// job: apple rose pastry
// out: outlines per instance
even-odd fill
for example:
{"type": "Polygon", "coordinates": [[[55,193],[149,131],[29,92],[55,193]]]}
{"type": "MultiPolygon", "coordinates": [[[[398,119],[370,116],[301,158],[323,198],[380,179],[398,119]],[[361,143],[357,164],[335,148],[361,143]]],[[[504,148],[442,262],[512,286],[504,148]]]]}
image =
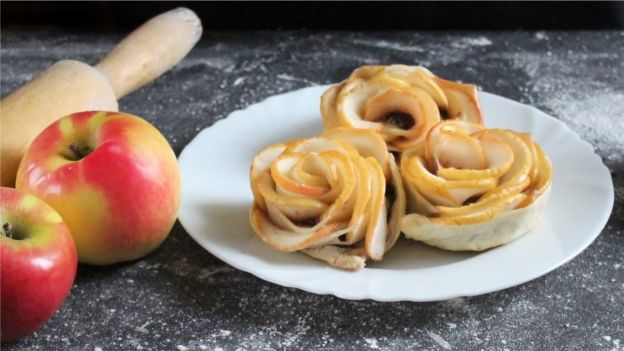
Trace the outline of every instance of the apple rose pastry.
{"type": "Polygon", "coordinates": [[[250,221],[255,232],[265,243],[283,252],[299,251],[337,267],[349,270],[357,270],[364,267],[366,259],[381,260],[385,252],[393,246],[399,236],[399,221],[405,212],[406,200],[398,168],[383,139],[377,134],[368,130],[338,128],[316,137],[268,146],[256,156],[251,167],[250,180],[254,198],[250,216],[250,221]]]}
{"type": "Polygon", "coordinates": [[[530,135],[503,129],[487,129],[477,124],[461,121],[444,121],[433,127],[422,146],[403,152],[400,166],[408,201],[408,214],[401,219],[400,227],[407,237],[448,250],[483,250],[511,242],[531,229],[537,222],[545,206],[550,192],[552,173],[551,163],[530,135]]]}
{"type": "Polygon", "coordinates": [[[341,127],[370,129],[380,133],[392,151],[401,151],[418,145],[424,140],[429,130],[442,119],[462,120],[482,124],[483,117],[475,85],[459,83],[442,79],[434,75],[426,68],[418,66],[392,65],[388,66],[363,66],[355,70],[346,81],[332,87],[324,93],[321,99],[321,109],[325,130],[341,127]]]}

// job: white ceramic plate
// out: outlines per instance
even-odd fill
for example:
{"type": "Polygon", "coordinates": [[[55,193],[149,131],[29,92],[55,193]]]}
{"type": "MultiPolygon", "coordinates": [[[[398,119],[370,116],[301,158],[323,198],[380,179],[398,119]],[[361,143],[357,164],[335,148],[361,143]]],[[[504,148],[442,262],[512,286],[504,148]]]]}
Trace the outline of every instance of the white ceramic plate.
{"type": "Polygon", "coordinates": [[[488,127],[508,128],[532,133],[553,162],[554,174],[551,198],[541,221],[534,230],[510,244],[481,253],[454,253],[433,248],[402,238],[380,263],[369,263],[359,272],[348,272],[329,267],[321,262],[298,253],[281,253],[264,244],[252,231],[248,216],[252,195],[249,184],[248,172],[253,156],[269,144],[320,133],[322,129],[319,108],[319,97],[327,87],[311,87],[273,97],[232,114],[199,133],[180,155],[179,160],[182,176],[182,197],[179,220],[191,236],[203,247],[217,257],[233,266],[270,282],[319,294],[330,294],[347,299],[372,299],[382,301],[431,301],[493,292],[532,280],[560,266],[581,252],[598,236],[609,218],[614,199],[612,179],[608,170],[591,146],[561,122],[534,108],[489,93],[480,93],[488,127]]]}

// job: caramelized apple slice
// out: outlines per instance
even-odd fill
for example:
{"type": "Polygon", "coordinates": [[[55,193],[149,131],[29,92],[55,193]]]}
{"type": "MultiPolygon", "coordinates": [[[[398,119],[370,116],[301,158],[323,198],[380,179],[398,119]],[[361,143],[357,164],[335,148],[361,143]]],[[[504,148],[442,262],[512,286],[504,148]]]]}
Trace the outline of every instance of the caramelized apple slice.
{"type": "Polygon", "coordinates": [[[434,80],[435,76],[426,68],[417,66],[413,67],[402,65],[391,65],[386,68],[385,72],[390,76],[406,82],[412,86],[420,88],[430,95],[440,109],[447,110],[448,106],[447,98],[444,92],[434,80]]]}
{"type": "Polygon", "coordinates": [[[471,84],[465,84],[451,81],[436,77],[434,79],[444,92],[448,100],[448,118],[466,121],[481,124],[483,124],[483,115],[477,93],[477,89],[475,85],[471,84]]]}

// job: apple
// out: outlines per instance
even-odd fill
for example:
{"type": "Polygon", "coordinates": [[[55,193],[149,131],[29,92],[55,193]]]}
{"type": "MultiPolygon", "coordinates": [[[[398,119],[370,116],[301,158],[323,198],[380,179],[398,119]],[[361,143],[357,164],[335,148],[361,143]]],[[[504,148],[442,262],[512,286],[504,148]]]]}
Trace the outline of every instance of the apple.
{"type": "Polygon", "coordinates": [[[48,320],[63,302],[72,286],[77,271],[77,252],[69,229],[55,210],[34,196],[22,193],[12,188],[0,187],[0,307],[1,311],[0,338],[2,342],[14,341],[32,332],[48,320]]]}
{"type": "Polygon", "coordinates": [[[61,118],[49,126],[35,138],[22,158],[16,178],[16,188],[35,195],[57,210],[70,229],[75,241],[80,262],[95,265],[104,265],[133,260],[143,257],[156,248],[166,239],[176,219],[180,195],[180,175],[175,155],[164,136],[152,125],[139,117],[120,112],[91,111],[77,113],[61,118]]]}

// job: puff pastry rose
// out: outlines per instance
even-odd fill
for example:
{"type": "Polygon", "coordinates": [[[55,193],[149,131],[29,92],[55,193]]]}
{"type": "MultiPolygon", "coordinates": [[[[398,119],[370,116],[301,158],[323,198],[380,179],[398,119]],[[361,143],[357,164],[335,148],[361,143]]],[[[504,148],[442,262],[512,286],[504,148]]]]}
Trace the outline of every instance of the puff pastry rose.
{"type": "Polygon", "coordinates": [[[252,226],[257,235],[266,243],[276,249],[286,252],[300,251],[342,269],[355,270],[364,267],[366,259],[381,260],[385,252],[393,246],[399,235],[399,221],[405,211],[406,201],[398,168],[383,139],[376,133],[369,130],[338,128],[316,137],[272,145],[261,151],[253,161],[250,174],[250,180],[254,198],[250,216],[252,226]]]}
{"type": "Polygon", "coordinates": [[[342,127],[371,129],[381,134],[391,151],[401,151],[418,145],[424,140],[430,128],[442,119],[454,119],[483,124],[483,117],[475,85],[459,83],[442,79],[434,75],[424,67],[399,65],[387,66],[363,66],[355,70],[346,81],[332,87],[324,93],[321,99],[321,109],[325,130],[342,127]]]}
{"type": "Polygon", "coordinates": [[[403,153],[400,166],[408,201],[408,214],[401,219],[401,229],[407,237],[424,242],[430,245],[450,250],[482,250],[508,243],[530,230],[538,220],[548,198],[551,186],[552,170],[550,161],[530,135],[503,129],[487,129],[480,125],[462,121],[445,121],[434,126],[421,146],[403,153]]]}

